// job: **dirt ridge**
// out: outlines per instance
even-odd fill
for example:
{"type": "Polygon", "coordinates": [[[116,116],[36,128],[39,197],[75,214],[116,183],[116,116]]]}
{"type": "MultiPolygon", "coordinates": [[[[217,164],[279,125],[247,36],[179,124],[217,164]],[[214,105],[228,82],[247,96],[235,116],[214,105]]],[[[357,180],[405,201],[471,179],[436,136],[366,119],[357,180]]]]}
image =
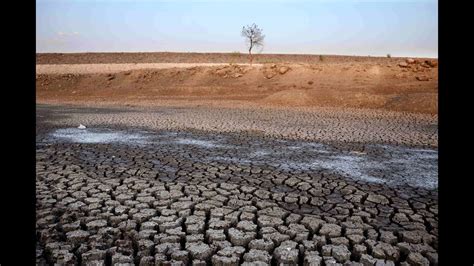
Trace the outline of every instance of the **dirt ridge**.
{"type": "Polygon", "coordinates": [[[365,108],[436,114],[438,106],[438,75],[436,68],[414,67],[409,70],[396,65],[368,64],[336,64],[320,66],[316,65],[282,64],[266,64],[260,67],[252,66],[230,65],[183,68],[129,70],[115,73],[61,74],[54,75],[44,74],[37,74],[37,98],[39,102],[69,102],[73,101],[92,102],[114,101],[123,104],[139,104],[152,102],[157,105],[164,101],[170,100],[201,103],[212,101],[227,103],[238,101],[242,103],[287,107],[308,106],[365,108]],[[423,81],[418,80],[423,76],[423,81]]]}

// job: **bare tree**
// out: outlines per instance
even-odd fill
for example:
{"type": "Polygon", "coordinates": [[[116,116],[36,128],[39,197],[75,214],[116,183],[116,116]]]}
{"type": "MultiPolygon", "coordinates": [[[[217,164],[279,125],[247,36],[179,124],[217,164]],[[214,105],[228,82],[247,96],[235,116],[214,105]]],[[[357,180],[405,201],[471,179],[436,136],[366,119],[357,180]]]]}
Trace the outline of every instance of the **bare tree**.
{"type": "Polygon", "coordinates": [[[257,46],[263,46],[263,42],[265,37],[266,36],[262,34],[262,29],[258,28],[258,26],[254,23],[251,25],[243,26],[241,34],[246,40],[249,48],[249,56],[250,64],[252,64],[253,58],[252,53],[252,49],[257,46]]]}

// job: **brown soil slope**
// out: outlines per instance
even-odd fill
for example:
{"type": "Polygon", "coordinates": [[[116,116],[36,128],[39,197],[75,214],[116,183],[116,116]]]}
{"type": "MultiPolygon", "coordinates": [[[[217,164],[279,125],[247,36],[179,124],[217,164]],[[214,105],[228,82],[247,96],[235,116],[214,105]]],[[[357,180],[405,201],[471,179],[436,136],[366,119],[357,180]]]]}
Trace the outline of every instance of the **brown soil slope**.
{"type": "Polygon", "coordinates": [[[379,58],[368,62],[322,62],[310,64],[283,63],[248,66],[230,65],[223,66],[158,69],[143,69],[105,74],[60,74],[54,75],[38,74],[36,79],[37,91],[37,101],[43,103],[105,103],[143,105],[158,105],[171,102],[175,105],[192,104],[230,104],[237,103],[247,105],[286,107],[300,106],[309,107],[321,106],[367,108],[436,114],[438,98],[438,76],[437,61],[416,60],[407,64],[405,60],[397,59],[379,58]]]}

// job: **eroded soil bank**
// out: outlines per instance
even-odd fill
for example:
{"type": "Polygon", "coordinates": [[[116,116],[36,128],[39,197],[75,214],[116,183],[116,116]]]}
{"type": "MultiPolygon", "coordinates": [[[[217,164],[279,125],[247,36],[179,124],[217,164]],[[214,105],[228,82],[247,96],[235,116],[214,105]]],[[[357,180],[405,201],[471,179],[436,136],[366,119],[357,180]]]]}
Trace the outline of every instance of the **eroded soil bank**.
{"type": "Polygon", "coordinates": [[[149,106],[185,106],[210,105],[228,107],[236,106],[285,108],[290,107],[325,107],[362,108],[420,113],[437,114],[438,104],[438,74],[437,61],[420,59],[409,61],[402,59],[377,58],[358,61],[353,59],[305,63],[284,62],[256,64],[202,63],[126,63],[114,64],[110,63],[76,64],[37,64],[37,101],[41,103],[60,103],[121,106],[126,105],[149,106]]]}

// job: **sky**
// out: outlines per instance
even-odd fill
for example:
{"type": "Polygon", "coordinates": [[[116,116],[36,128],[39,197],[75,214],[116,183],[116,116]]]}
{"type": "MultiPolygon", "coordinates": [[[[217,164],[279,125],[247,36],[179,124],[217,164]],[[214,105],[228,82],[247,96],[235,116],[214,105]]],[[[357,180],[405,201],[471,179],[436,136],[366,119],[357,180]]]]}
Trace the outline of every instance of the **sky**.
{"type": "Polygon", "coordinates": [[[255,23],[262,29],[265,36],[265,45],[256,52],[267,53],[384,56],[438,57],[438,4],[436,0],[383,0],[379,1],[347,0],[219,0],[36,0],[36,51],[65,53],[78,52],[247,52],[246,44],[241,32],[242,26],[255,23]]]}

